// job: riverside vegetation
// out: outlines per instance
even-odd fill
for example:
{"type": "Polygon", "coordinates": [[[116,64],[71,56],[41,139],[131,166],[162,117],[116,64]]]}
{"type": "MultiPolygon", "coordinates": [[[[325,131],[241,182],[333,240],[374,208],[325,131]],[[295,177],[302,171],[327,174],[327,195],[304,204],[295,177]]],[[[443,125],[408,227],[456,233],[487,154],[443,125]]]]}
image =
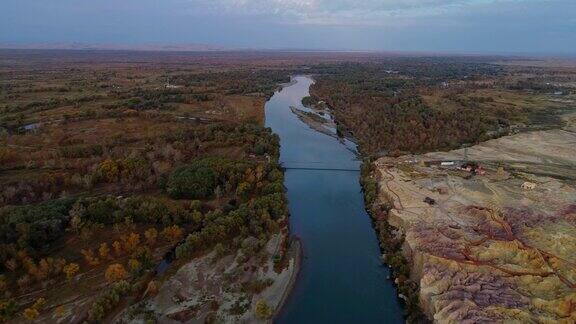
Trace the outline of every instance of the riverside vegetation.
{"type": "MultiPolygon", "coordinates": [[[[164,259],[178,267],[215,250],[219,257],[240,252],[275,261],[280,273],[288,245],[287,208],[283,185],[283,173],[278,164],[279,138],[263,126],[263,103],[279,83],[289,80],[286,74],[262,68],[252,70],[231,68],[223,62],[211,68],[180,59],[170,65],[154,54],[131,54],[127,58],[118,53],[65,52],[62,56],[53,56],[53,52],[3,51],[0,55],[0,264],[0,320],[20,322],[24,319],[41,322],[108,322],[128,307],[154,296],[171,271],[158,273],[157,265],[164,259]],[[263,248],[273,236],[278,236],[276,255],[267,255],[263,248]]],[[[263,313],[267,300],[251,303],[251,299],[272,283],[244,276],[236,282],[249,302],[232,312],[237,315],[254,312],[269,317],[273,311],[263,313]]],[[[187,316],[209,318],[223,316],[213,300],[210,310],[187,316]]],[[[142,309],[130,312],[129,316],[153,319],[158,316],[142,309]]],[[[200,309],[207,301],[194,306],[200,309]]],[[[259,270],[255,265],[248,273],[259,270]]]]}

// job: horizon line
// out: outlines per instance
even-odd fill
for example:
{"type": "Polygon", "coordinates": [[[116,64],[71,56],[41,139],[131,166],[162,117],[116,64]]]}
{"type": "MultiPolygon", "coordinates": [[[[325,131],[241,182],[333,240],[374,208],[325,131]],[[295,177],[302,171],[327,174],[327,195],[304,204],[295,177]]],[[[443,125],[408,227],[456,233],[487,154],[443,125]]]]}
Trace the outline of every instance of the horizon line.
{"type": "Polygon", "coordinates": [[[283,47],[237,47],[195,43],[118,43],[97,43],[75,42],[0,42],[0,50],[51,50],[74,51],[92,51],[125,52],[129,51],[138,52],[171,52],[175,53],[196,52],[277,52],[310,53],[346,53],[369,54],[405,55],[424,56],[429,55],[438,56],[494,56],[528,58],[534,57],[543,58],[566,58],[576,59],[576,53],[561,52],[497,51],[484,51],[480,50],[476,51],[464,50],[430,50],[362,49],[330,48],[305,48],[283,47]]]}

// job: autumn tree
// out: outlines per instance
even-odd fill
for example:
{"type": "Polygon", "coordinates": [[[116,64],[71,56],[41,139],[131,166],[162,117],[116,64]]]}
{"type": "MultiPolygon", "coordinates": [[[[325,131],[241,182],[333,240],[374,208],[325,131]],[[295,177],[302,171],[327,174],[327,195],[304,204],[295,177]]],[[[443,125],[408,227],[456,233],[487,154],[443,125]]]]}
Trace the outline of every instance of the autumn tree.
{"type": "Polygon", "coordinates": [[[64,316],[65,310],[64,306],[62,305],[60,305],[56,307],[54,311],[54,314],[56,318],[60,318],[64,316]]]}
{"type": "Polygon", "coordinates": [[[261,319],[265,319],[269,318],[272,314],[272,310],[264,300],[260,300],[256,303],[255,308],[255,313],[257,317],[261,319]]]}
{"type": "Polygon", "coordinates": [[[178,241],[182,238],[183,234],[182,230],[179,226],[175,225],[171,225],[173,226],[166,227],[162,232],[162,236],[171,243],[174,243],[178,241]]]}
{"type": "Polygon", "coordinates": [[[65,264],[63,271],[65,274],[67,279],[70,280],[73,278],[80,269],[79,265],[75,263],[70,263],[66,265],[65,264]]]}
{"type": "Polygon", "coordinates": [[[128,266],[132,274],[137,275],[141,268],[141,265],[139,261],[135,259],[130,259],[128,262],[128,266]]]}
{"type": "Polygon", "coordinates": [[[151,296],[155,295],[158,291],[158,282],[154,280],[152,280],[148,283],[147,288],[144,294],[146,296],[151,296]]]}
{"type": "Polygon", "coordinates": [[[31,307],[25,309],[23,313],[24,317],[29,320],[33,320],[37,319],[40,313],[40,311],[43,307],[45,305],[46,301],[44,298],[40,297],[34,303],[31,307]]]}
{"type": "Polygon", "coordinates": [[[152,228],[149,229],[145,231],[144,235],[148,244],[151,246],[153,246],[156,242],[158,233],[156,229],[152,227],[152,228]]]}
{"type": "Polygon", "coordinates": [[[122,254],[122,244],[118,241],[114,241],[112,245],[114,249],[116,255],[119,256],[122,254]]]}
{"type": "Polygon", "coordinates": [[[96,257],[94,255],[94,251],[93,253],[92,249],[82,249],[80,253],[84,256],[85,260],[89,265],[94,266],[99,264],[100,262],[100,260],[96,257]]]}
{"type": "Polygon", "coordinates": [[[122,239],[124,244],[124,248],[127,252],[131,252],[135,250],[138,246],[140,243],[140,234],[135,233],[131,233],[127,236],[122,237],[122,239]]]}
{"type": "Polygon", "coordinates": [[[27,319],[32,321],[38,318],[39,314],[39,311],[33,308],[26,308],[23,313],[23,316],[27,319]]]}
{"type": "Polygon", "coordinates": [[[42,297],[41,297],[37,299],[32,306],[34,308],[38,310],[41,310],[44,306],[46,303],[46,299],[42,297]]]}
{"type": "Polygon", "coordinates": [[[52,258],[47,258],[49,259],[43,258],[45,259],[41,259],[38,266],[39,270],[39,273],[41,273],[41,279],[44,279],[49,275],[53,268],[53,262],[52,258]]]}
{"type": "Polygon", "coordinates": [[[36,276],[38,271],[38,268],[34,261],[29,257],[27,256],[23,258],[22,263],[23,266],[27,273],[32,276],[36,276]]]}
{"type": "Polygon", "coordinates": [[[119,165],[116,161],[109,159],[108,159],[101,162],[98,167],[98,175],[103,179],[108,182],[115,182],[118,178],[120,174],[120,170],[119,165]]]}
{"type": "Polygon", "coordinates": [[[55,259],[50,257],[41,259],[37,267],[36,274],[36,279],[40,281],[48,277],[57,276],[62,272],[63,268],[66,263],[65,259],[59,258],[55,259]]]}
{"type": "Polygon", "coordinates": [[[115,263],[116,264],[111,264],[107,269],[105,273],[105,277],[107,281],[112,282],[116,282],[124,279],[127,278],[127,273],[125,269],[121,264],[115,263]]]}
{"type": "Polygon", "coordinates": [[[108,259],[110,257],[109,254],[110,250],[107,243],[105,242],[103,243],[101,243],[98,250],[99,252],[100,257],[104,260],[108,259]]]}

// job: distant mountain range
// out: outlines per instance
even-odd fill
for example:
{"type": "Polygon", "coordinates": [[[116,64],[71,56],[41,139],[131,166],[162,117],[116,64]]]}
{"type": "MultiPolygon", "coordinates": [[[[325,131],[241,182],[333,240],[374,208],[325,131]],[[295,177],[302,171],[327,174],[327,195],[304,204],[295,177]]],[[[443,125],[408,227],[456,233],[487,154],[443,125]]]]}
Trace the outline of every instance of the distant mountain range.
{"type": "Polygon", "coordinates": [[[55,43],[0,43],[0,49],[45,49],[68,50],[123,50],[146,51],[215,51],[230,50],[231,48],[220,46],[201,44],[139,44],[135,45],[125,44],[101,43],[87,43],[75,42],[67,43],[63,42],[55,43]]]}

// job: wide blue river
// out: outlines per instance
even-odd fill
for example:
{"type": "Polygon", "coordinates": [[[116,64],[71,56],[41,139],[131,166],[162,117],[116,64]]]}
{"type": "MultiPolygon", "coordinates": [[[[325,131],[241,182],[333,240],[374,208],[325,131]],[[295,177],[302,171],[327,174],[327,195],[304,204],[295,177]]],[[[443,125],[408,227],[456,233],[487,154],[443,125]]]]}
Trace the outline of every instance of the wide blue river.
{"type": "Polygon", "coordinates": [[[281,161],[286,167],[285,182],[289,203],[291,233],[301,239],[304,253],[299,276],[295,286],[282,311],[276,319],[277,323],[403,323],[402,310],[397,300],[394,286],[388,278],[389,271],[381,262],[377,238],[369,217],[365,211],[359,179],[360,173],[356,171],[337,171],[324,169],[358,169],[360,165],[352,145],[344,143],[335,138],[314,130],[304,123],[291,111],[290,106],[302,108],[301,99],[309,94],[309,87],[314,82],[310,77],[298,76],[293,78],[293,83],[276,92],[266,105],[266,125],[281,137],[281,161]],[[291,169],[291,167],[315,169],[291,169]]]}

